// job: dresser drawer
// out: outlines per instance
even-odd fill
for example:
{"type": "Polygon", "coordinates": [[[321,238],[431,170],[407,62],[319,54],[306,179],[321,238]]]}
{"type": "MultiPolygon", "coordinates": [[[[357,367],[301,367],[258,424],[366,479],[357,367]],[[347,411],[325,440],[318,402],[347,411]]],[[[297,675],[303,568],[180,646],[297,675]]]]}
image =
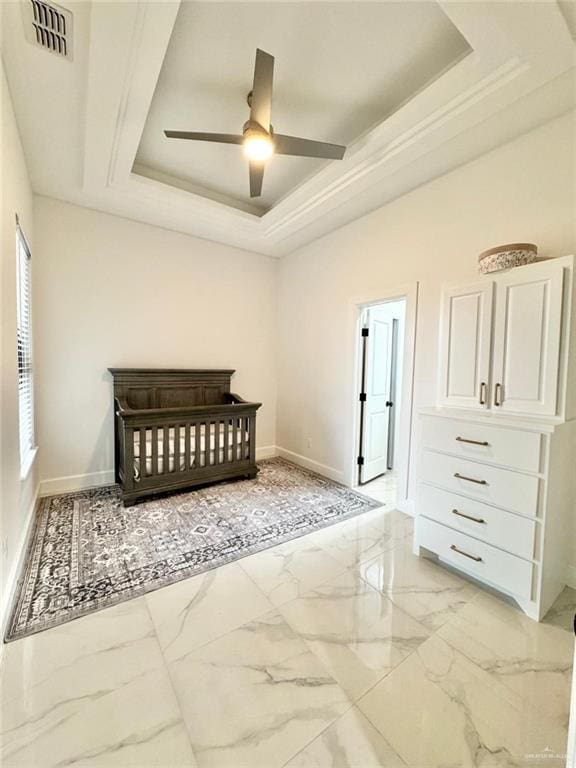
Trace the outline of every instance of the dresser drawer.
{"type": "Polygon", "coordinates": [[[430,518],[461,532],[476,537],[521,557],[532,559],[534,551],[535,522],[498,508],[426,484],[421,483],[419,487],[417,508],[418,514],[430,518]]]}
{"type": "Polygon", "coordinates": [[[424,450],[422,454],[421,471],[421,480],[437,485],[459,494],[464,494],[524,515],[535,516],[537,512],[539,478],[522,474],[509,470],[478,463],[464,459],[424,450]]]}
{"type": "Polygon", "coordinates": [[[489,424],[438,417],[424,416],[422,422],[422,441],[425,448],[445,451],[465,458],[482,460],[512,468],[538,473],[540,462],[541,435],[533,432],[525,432],[489,424]]]}
{"type": "Polygon", "coordinates": [[[417,520],[417,543],[438,555],[444,561],[482,581],[521,598],[530,599],[533,567],[531,563],[435,522],[419,516],[417,520]]]}

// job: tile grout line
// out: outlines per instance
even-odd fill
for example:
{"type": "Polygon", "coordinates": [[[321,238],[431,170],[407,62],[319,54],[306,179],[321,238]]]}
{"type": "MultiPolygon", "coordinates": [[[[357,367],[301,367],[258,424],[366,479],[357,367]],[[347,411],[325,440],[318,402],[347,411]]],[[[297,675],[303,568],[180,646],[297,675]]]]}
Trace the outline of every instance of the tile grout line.
{"type": "Polygon", "coordinates": [[[145,595],[142,596],[152,628],[154,635],[162,660],[164,669],[178,709],[179,717],[184,729],[194,760],[195,766],[190,766],[190,768],[196,768],[198,764],[194,747],[184,714],[181,701],[174,683],[169,664],[165,657],[156,626],[145,595]]]}
{"type": "Polygon", "coordinates": [[[275,606],[271,605],[271,607],[265,611],[256,615],[256,616],[233,627],[194,647],[187,651],[182,655],[171,660],[167,660],[161,647],[162,654],[164,661],[167,666],[181,661],[193,653],[219,640],[249,624],[257,621],[275,610],[275,606]]]}
{"type": "MultiPolygon", "coordinates": [[[[269,597],[246,569],[242,565],[242,557],[236,561],[243,572],[260,593],[270,604],[270,608],[252,619],[224,632],[200,645],[195,647],[188,652],[171,661],[166,660],[149,606],[145,595],[143,596],[146,607],[161,654],[164,666],[167,672],[172,690],[175,696],[179,711],[181,720],[185,728],[192,752],[195,758],[194,747],[182,707],[182,703],[173,680],[171,666],[177,662],[181,661],[194,652],[236,631],[242,627],[255,621],[273,611],[278,614],[309,652],[313,655],[315,660],[343,693],[350,705],[348,708],[318,733],[314,735],[311,739],[289,758],[284,765],[294,758],[346,714],[356,707],[356,703],[374,687],[373,685],[356,700],[355,700],[345,691],[322,661],[310,647],[306,640],[292,625],[284,616],[279,609],[280,605],[284,605],[302,598],[301,594],[277,605],[271,602],[269,597]]],[[[314,546],[326,554],[341,567],[337,574],[324,579],[315,586],[310,588],[309,592],[324,585],[328,582],[352,571],[359,563],[352,566],[345,566],[319,544],[313,542],[314,546]]],[[[403,611],[398,610],[419,625],[428,633],[428,629],[403,611]]],[[[371,591],[380,594],[373,586],[361,579],[366,587],[371,591]]],[[[313,536],[316,530],[298,539],[298,541],[304,540],[309,536],[313,536]]],[[[393,669],[374,684],[375,686],[394,671],[393,669]]],[[[411,534],[409,533],[397,544],[399,545],[411,534]]],[[[375,728],[382,738],[388,743],[384,736],[375,728]]],[[[262,553],[254,553],[254,558],[262,553]]],[[[388,597],[384,596],[391,603],[388,597]]],[[[408,655],[413,654],[417,649],[408,655]]],[[[364,713],[360,713],[365,717],[364,713]]]]}
{"type": "MultiPolygon", "coordinates": [[[[171,669],[172,665],[182,660],[199,649],[219,640],[266,615],[272,612],[276,613],[294,634],[316,661],[326,674],[342,692],[346,700],[350,705],[324,728],[316,734],[300,749],[289,757],[282,767],[285,765],[336,722],[345,714],[354,708],[354,702],[314,652],[309,648],[307,643],[278,610],[276,606],[272,605],[272,610],[268,610],[254,618],[210,640],[171,662],[166,660],[159,640],[150,610],[147,604],[147,610],[153,625],[154,633],[157,640],[170,683],[171,688],[175,696],[181,720],[184,726],[191,749],[195,760],[197,760],[187,722],[183,712],[181,700],[174,682],[171,669]]],[[[256,583],[256,588],[268,599],[256,583]]]]}
{"type": "MultiPolygon", "coordinates": [[[[327,673],[343,691],[346,696],[351,702],[351,706],[337,718],[333,722],[328,724],[322,731],[283,764],[283,768],[292,760],[312,743],[353,709],[356,709],[370,724],[405,765],[408,765],[377,727],[362,710],[358,707],[358,703],[374,688],[396,671],[406,660],[418,652],[420,646],[412,651],[393,668],[386,672],[357,698],[353,698],[341,685],[307,641],[293,626],[288,619],[283,616],[283,618],[298,637],[304,642],[306,646],[327,673]]],[[[365,583],[368,589],[380,595],[389,601],[399,613],[401,613],[409,619],[423,628],[426,633],[430,631],[418,621],[392,603],[392,602],[387,596],[380,593],[371,585],[365,583]]],[[[421,645],[427,642],[432,637],[434,633],[430,633],[423,641],[421,645]]]]}
{"type": "MultiPolygon", "coordinates": [[[[237,560],[238,564],[244,573],[271,604],[274,609],[278,609],[280,605],[285,605],[295,599],[299,599],[301,595],[294,597],[276,604],[271,602],[269,595],[266,594],[262,588],[242,565],[241,560],[237,560]]],[[[315,586],[310,588],[307,592],[312,590],[324,584],[332,579],[337,578],[347,571],[347,567],[342,565],[341,563],[328,552],[319,545],[314,544],[315,547],[321,549],[323,553],[329,556],[342,570],[324,579],[315,586]]],[[[298,541],[303,541],[307,536],[311,536],[316,532],[312,532],[300,538],[298,541]]],[[[263,552],[269,552],[272,550],[263,550],[263,552]]],[[[255,553],[254,557],[258,555],[262,553],[255,553]]]]}
{"type": "Polygon", "coordinates": [[[281,768],[284,768],[293,760],[311,745],[315,741],[321,737],[328,729],[332,727],[342,718],[355,708],[355,704],[351,702],[351,706],[343,712],[334,720],[328,724],[317,734],[293,754],[289,757],[287,761],[282,764],[281,768]]]}
{"type": "MultiPolygon", "coordinates": [[[[257,552],[218,567],[210,571],[197,574],[189,578],[197,578],[205,575],[209,573],[236,563],[263,597],[267,600],[270,606],[266,611],[259,613],[253,618],[219,634],[203,643],[193,648],[186,653],[170,661],[164,656],[164,652],[160,643],[160,647],[163,659],[166,665],[173,663],[182,659],[191,653],[235,631],[243,626],[259,619],[272,611],[279,612],[278,607],[286,605],[295,600],[300,599],[305,595],[298,595],[294,597],[277,604],[272,603],[269,597],[259,584],[255,580],[251,574],[242,566],[242,561],[250,557],[255,557],[270,551],[276,547],[257,552]]],[[[362,562],[356,563],[350,566],[343,564],[338,560],[326,549],[320,544],[314,544],[315,547],[321,549],[323,553],[329,556],[341,569],[335,574],[328,577],[306,591],[306,594],[324,585],[328,582],[350,572],[362,562]]],[[[148,593],[132,599],[144,598],[147,610],[153,625],[155,634],[159,641],[153,617],[148,604],[148,593]]],[[[297,539],[275,545],[278,547],[291,544],[295,541],[303,542],[309,536],[314,536],[318,531],[313,531],[297,539]]],[[[156,593],[186,581],[187,578],[161,588],[150,594],[156,593]]],[[[390,551],[403,543],[406,538],[411,535],[409,531],[404,538],[395,543],[393,547],[386,551],[390,551]]],[[[364,583],[372,590],[378,593],[377,589],[358,574],[364,583]]],[[[414,621],[419,622],[404,611],[400,611],[414,621]]],[[[389,601],[390,598],[384,595],[389,601]]],[[[379,556],[375,554],[374,558],[379,556]]]]}

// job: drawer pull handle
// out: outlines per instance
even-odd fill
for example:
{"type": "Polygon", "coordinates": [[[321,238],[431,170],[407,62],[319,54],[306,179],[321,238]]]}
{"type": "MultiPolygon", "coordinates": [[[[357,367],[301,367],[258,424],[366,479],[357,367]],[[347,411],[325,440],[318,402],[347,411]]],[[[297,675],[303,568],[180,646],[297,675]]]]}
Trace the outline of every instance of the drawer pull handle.
{"type": "Polygon", "coordinates": [[[485,524],[486,521],[484,519],[465,514],[456,509],[452,509],[452,513],[456,515],[474,522],[481,524],[485,524]]]}
{"type": "Polygon", "coordinates": [[[453,474],[455,478],[468,481],[474,483],[482,485],[488,485],[488,482],[485,480],[481,480],[464,476],[457,472],[453,474]]]}
{"type": "Polygon", "coordinates": [[[488,441],[479,441],[465,438],[458,436],[454,439],[459,442],[471,444],[486,447],[490,446],[488,441]]]}
{"type": "Polygon", "coordinates": [[[472,555],[464,551],[459,549],[456,545],[451,545],[450,549],[466,557],[475,561],[476,562],[482,562],[482,558],[478,556],[472,555]]]}

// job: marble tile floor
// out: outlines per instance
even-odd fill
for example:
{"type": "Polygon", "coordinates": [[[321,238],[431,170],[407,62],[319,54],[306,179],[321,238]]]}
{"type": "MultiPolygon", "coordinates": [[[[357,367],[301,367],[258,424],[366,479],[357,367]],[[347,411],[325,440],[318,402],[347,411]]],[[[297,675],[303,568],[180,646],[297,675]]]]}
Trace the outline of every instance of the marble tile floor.
{"type": "Polygon", "coordinates": [[[576,603],[576,592],[566,589],[544,623],[534,623],[514,607],[431,562],[420,562],[411,552],[411,519],[385,506],[354,519],[5,646],[1,672],[0,764],[5,767],[60,768],[66,766],[262,768],[377,768],[381,766],[434,767],[564,765],[573,642],[570,626],[576,603]]]}
{"type": "Polygon", "coordinates": [[[392,508],[395,507],[398,481],[398,474],[396,470],[388,470],[387,472],[362,485],[357,485],[356,490],[373,498],[392,508]]]}

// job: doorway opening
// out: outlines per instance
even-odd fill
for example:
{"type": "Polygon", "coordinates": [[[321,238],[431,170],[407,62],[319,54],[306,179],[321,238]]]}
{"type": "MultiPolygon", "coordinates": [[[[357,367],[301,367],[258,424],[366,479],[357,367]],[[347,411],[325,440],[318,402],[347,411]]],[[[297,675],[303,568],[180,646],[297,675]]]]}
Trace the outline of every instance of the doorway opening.
{"type": "Polygon", "coordinates": [[[361,309],[358,342],[359,375],[357,405],[358,409],[357,460],[356,484],[364,491],[384,504],[395,505],[398,494],[399,464],[401,457],[399,449],[400,417],[402,411],[404,350],[406,330],[406,298],[400,298],[372,304],[361,309]]]}

